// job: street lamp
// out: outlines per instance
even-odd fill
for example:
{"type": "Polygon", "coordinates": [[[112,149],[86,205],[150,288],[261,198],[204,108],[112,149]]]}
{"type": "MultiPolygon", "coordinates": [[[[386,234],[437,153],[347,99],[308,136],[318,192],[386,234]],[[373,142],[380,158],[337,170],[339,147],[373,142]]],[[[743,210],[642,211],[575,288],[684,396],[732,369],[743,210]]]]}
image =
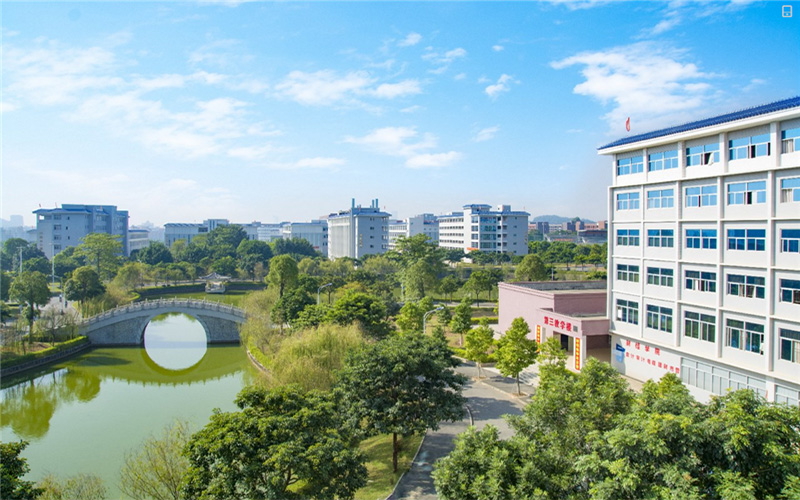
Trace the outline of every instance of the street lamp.
{"type": "Polygon", "coordinates": [[[318,288],[317,297],[317,305],[320,305],[320,294],[321,290],[327,287],[332,285],[333,284],[332,282],[323,285],[318,288]]]}
{"type": "Polygon", "coordinates": [[[440,306],[436,308],[426,312],[423,316],[423,335],[425,334],[426,328],[426,323],[427,317],[431,314],[441,310],[444,309],[444,306],[440,306]]]}

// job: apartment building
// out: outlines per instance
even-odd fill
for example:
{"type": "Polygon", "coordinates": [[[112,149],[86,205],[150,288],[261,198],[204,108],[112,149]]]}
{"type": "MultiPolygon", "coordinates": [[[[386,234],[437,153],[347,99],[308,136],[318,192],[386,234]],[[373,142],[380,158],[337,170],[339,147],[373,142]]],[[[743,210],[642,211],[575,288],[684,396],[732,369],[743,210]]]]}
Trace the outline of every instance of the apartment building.
{"type": "Polygon", "coordinates": [[[638,380],[656,379],[669,372],[677,373],[695,396],[705,401],[713,394],[724,394],[728,389],[751,388],[771,401],[800,404],[800,97],[773,103],[636,136],[627,137],[599,148],[599,153],[613,158],[613,182],[609,192],[609,283],[608,304],[612,342],[612,364],[623,373],[638,380]]]}
{"type": "Polygon", "coordinates": [[[432,214],[427,213],[401,220],[391,220],[388,225],[389,243],[388,249],[395,250],[398,238],[403,237],[410,237],[419,234],[424,234],[428,237],[428,241],[434,244],[438,244],[439,236],[439,225],[437,217],[432,214]]]}
{"type": "Polygon", "coordinates": [[[388,225],[390,214],[380,210],[377,199],[373,200],[369,207],[356,206],[354,198],[349,209],[330,214],[327,219],[328,229],[328,257],[332,259],[346,257],[358,259],[369,254],[380,254],[388,251],[388,225]]]}
{"type": "Polygon", "coordinates": [[[494,211],[490,205],[480,204],[463,205],[463,211],[454,212],[438,217],[439,225],[439,246],[450,249],[460,249],[466,253],[475,250],[494,253],[511,253],[515,255],[526,255],[528,251],[528,221],[530,214],[523,211],[512,211],[510,205],[499,205],[494,211]]]}
{"type": "Polygon", "coordinates": [[[122,253],[128,256],[128,211],[118,210],[116,206],[100,205],[64,204],[60,208],[48,209],[40,209],[33,211],[37,218],[36,237],[37,247],[50,259],[68,247],[80,245],[82,238],[91,233],[104,233],[119,236],[119,240],[122,245],[122,253]]]}

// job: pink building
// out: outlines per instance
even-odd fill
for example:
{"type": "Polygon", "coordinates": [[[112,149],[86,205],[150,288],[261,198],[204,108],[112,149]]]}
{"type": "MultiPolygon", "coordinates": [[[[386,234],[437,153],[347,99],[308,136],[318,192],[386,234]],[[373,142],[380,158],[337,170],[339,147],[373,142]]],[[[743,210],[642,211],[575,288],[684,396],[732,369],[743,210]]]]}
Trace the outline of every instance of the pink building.
{"type": "Polygon", "coordinates": [[[606,312],[607,281],[548,281],[546,282],[531,282],[499,283],[499,314],[498,329],[503,332],[509,329],[513,320],[518,317],[525,319],[531,329],[530,337],[540,343],[553,336],[559,338],[562,346],[570,356],[569,367],[579,371],[588,355],[606,361],[610,360],[609,322],[606,312]]]}

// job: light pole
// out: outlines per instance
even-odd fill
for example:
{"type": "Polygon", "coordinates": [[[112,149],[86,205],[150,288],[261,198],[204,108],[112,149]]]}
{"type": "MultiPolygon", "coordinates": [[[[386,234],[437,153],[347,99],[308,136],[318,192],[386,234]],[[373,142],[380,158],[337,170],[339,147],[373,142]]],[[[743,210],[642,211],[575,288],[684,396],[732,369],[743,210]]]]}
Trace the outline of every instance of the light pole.
{"type": "Polygon", "coordinates": [[[332,282],[323,285],[318,288],[317,297],[317,305],[320,305],[320,294],[321,290],[327,287],[332,285],[333,284],[332,282]]]}
{"type": "Polygon", "coordinates": [[[444,306],[440,306],[436,308],[426,312],[423,316],[423,327],[422,331],[424,336],[426,329],[426,323],[427,317],[431,314],[441,310],[444,309],[444,306]]]}

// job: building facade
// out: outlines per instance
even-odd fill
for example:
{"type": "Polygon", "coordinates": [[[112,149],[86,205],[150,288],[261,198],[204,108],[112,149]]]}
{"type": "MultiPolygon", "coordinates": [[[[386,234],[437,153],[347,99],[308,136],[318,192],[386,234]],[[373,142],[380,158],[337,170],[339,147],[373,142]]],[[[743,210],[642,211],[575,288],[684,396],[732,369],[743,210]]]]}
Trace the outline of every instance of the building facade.
{"type": "Polygon", "coordinates": [[[703,400],[731,389],[750,388],[772,401],[800,404],[800,98],[795,98],[621,140],[600,148],[599,153],[612,157],[614,174],[609,199],[609,284],[608,303],[612,341],[612,364],[623,373],[639,380],[659,378],[666,372],[677,373],[695,396],[703,400]]]}
{"type": "Polygon", "coordinates": [[[328,225],[326,220],[313,220],[310,222],[291,222],[283,224],[281,230],[281,237],[285,239],[297,238],[304,239],[310,243],[316,251],[320,252],[327,257],[328,253],[328,225]]]}
{"type": "Polygon", "coordinates": [[[398,238],[403,237],[410,237],[419,234],[424,234],[428,237],[428,241],[434,244],[438,244],[439,236],[439,226],[438,219],[434,214],[422,214],[402,220],[393,220],[389,222],[388,230],[389,232],[389,249],[393,250],[396,248],[398,238]]]}
{"type": "Polygon", "coordinates": [[[532,330],[528,337],[541,343],[551,337],[557,337],[569,357],[568,367],[579,372],[588,356],[597,357],[603,361],[608,361],[609,339],[608,326],[609,322],[606,312],[607,287],[605,281],[546,281],[544,282],[526,282],[506,283],[502,282],[498,284],[498,330],[504,332],[508,330],[515,318],[522,317],[532,330]]]}
{"type": "Polygon", "coordinates": [[[463,211],[439,216],[439,246],[450,249],[460,249],[466,253],[476,250],[492,253],[511,253],[515,255],[528,255],[528,221],[530,214],[522,211],[512,211],[510,205],[500,205],[493,211],[490,205],[478,204],[464,205],[463,211]]]}
{"type": "Polygon", "coordinates": [[[131,228],[128,231],[128,240],[127,255],[131,255],[133,251],[137,251],[149,246],[150,240],[149,229],[131,228]]]}
{"type": "Polygon", "coordinates": [[[91,233],[104,233],[119,236],[119,240],[122,245],[122,252],[128,256],[128,212],[109,205],[91,205],[65,204],[60,208],[48,209],[40,209],[33,211],[37,218],[37,247],[50,259],[68,247],[80,245],[82,238],[91,233]]]}
{"type": "Polygon", "coordinates": [[[374,199],[369,207],[356,206],[353,199],[350,209],[331,214],[327,217],[328,231],[328,257],[332,259],[347,257],[358,259],[369,254],[380,254],[387,251],[389,239],[388,226],[390,214],[380,210],[377,199],[374,199]]]}

